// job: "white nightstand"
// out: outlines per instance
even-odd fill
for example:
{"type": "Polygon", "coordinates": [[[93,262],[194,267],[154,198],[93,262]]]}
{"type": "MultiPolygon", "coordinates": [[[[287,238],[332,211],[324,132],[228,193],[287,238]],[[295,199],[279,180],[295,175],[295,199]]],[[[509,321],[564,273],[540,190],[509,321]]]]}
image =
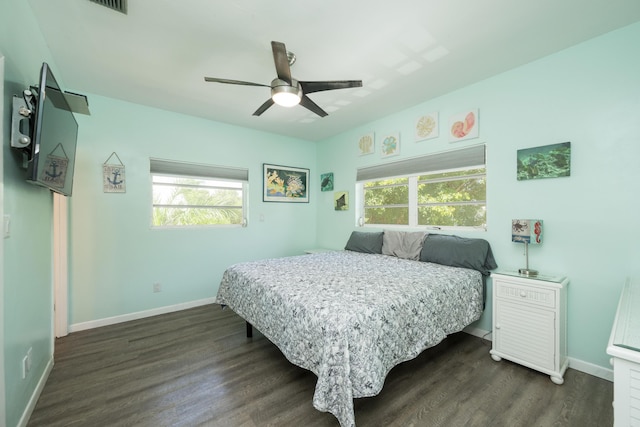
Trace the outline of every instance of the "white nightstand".
{"type": "Polygon", "coordinates": [[[494,360],[499,361],[503,358],[550,375],[551,380],[558,385],[564,382],[563,376],[568,366],[567,345],[567,316],[566,312],[568,279],[564,277],[539,276],[533,277],[523,276],[516,272],[500,272],[491,274],[493,286],[493,342],[490,354],[494,360]]]}

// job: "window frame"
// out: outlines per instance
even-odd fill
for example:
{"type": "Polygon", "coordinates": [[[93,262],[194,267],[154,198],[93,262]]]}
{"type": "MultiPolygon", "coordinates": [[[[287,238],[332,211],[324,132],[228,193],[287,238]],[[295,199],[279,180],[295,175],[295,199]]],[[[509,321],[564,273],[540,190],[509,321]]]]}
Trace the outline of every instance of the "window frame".
{"type": "Polygon", "coordinates": [[[192,229],[215,228],[235,228],[248,226],[248,170],[223,166],[191,163],[151,158],[149,176],[151,193],[150,214],[150,225],[152,229],[192,229]],[[154,189],[156,185],[200,189],[240,190],[242,202],[242,206],[216,205],[156,204],[154,198],[154,189]],[[175,207],[183,209],[241,209],[241,223],[223,224],[158,225],[154,224],[154,212],[157,207],[175,207]],[[209,185],[162,183],[154,182],[154,176],[163,177],[193,179],[222,182],[232,182],[240,186],[209,185]]]}
{"type": "Polygon", "coordinates": [[[376,228],[419,229],[444,230],[487,230],[487,219],[482,226],[419,225],[419,207],[441,205],[443,203],[423,204],[418,203],[419,176],[478,169],[485,169],[483,174],[474,174],[452,178],[443,178],[443,180],[452,180],[484,177],[485,183],[485,197],[483,201],[444,203],[446,206],[477,205],[483,203],[486,216],[487,214],[486,185],[487,181],[486,154],[486,144],[479,145],[397,161],[392,164],[385,164],[359,169],[357,173],[358,178],[367,177],[368,179],[357,179],[355,191],[355,221],[357,227],[376,228]],[[408,178],[408,224],[365,224],[365,183],[398,178],[408,178]],[[384,176],[385,171],[395,171],[402,170],[406,165],[411,173],[384,176]],[[443,160],[444,164],[451,167],[438,169],[436,165],[443,160]],[[419,171],[421,160],[426,166],[427,171],[419,171]]]}

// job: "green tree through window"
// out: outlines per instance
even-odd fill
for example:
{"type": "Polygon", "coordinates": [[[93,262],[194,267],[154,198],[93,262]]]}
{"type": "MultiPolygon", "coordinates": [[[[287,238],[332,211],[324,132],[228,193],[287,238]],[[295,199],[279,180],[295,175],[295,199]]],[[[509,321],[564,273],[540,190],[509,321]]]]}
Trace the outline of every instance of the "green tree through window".
{"type": "Polygon", "coordinates": [[[215,180],[202,178],[167,176],[152,174],[153,192],[153,217],[152,222],[154,226],[191,226],[214,225],[243,225],[244,211],[244,186],[242,182],[236,181],[215,180]]]}
{"type": "Polygon", "coordinates": [[[477,167],[458,170],[371,181],[360,183],[363,187],[363,200],[364,224],[451,227],[484,227],[486,223],[486,169],[477,167]]]}

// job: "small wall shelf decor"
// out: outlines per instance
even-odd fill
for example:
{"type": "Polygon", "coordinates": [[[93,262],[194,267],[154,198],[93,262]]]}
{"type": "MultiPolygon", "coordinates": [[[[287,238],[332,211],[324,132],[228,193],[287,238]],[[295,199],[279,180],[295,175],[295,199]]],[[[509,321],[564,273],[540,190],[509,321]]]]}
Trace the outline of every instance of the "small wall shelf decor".
{"type": "Polygon", "coordinates": [[[522,180],[563,177],[570,176],[571,152],[571,142],[560,143],[518,150],[517,153],[517,179],[522,180]]]}
{"type": "Polygon", "coordinates": [[[453,115],[449,119],[450,142],[454,142],[469,139],[476,138],[479,136],[479,132],[478,109],[470,110],[453,115]]]}
{"type": "Polygon", "coordinates": [[[398,132],[396,133],[387,134],[387,135],[383,137],[381,151],[382,149],[382,157],[388,157],[400,154],[400,133],[398,132]]]}
{"type": "Polygon", "coordinates": [[[321,191],[333,191],[334,187],[334,175],[331,171],[330,173],[321,174],[320,179],[321,187],[321,191]]]}
{"type": "Polygon", "coordinates": [[[374,153],[375,149],[375,136],[373,132],[371,132],[361,137],[358,142],[359,155],[365,155],[374,153]]]}
{"type": "Polygon", "coordinates": [[[108,193],[126,193],[126,182],[125,167],[118,155],[114,151],[108,158],[103,165],[103,192],[108,193]],[[110,163],[110,162],[114,156],[116,158],[118,163],[110,163]]]}
{"type": "Polygon", "coordinates": [[[309,201],[308,184],[309,186],[309,169],[266,164],[263,165],[263,201],[268,202],[284,202],[305,203],[309,201]]]}
{"type": "Polygon", "coordinates": [[[335,210],[340,211],[347,211],[349,208],[348,192],[343,191],[341,192],[335,192],[334,195],[334,206],[335,210]]]}
{"type": "Polygon", "coordinates": [[[420,117],[416,120],[415,129],[415,142],[435,138],[439,136],[438,117],[438,112],[432,112],[420,117]]]}

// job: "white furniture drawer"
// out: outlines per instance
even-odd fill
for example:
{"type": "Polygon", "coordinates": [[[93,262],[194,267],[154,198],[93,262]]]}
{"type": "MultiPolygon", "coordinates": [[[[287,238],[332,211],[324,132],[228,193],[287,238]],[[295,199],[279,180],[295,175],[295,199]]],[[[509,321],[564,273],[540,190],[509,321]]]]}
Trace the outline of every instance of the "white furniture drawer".
{"type": "Polygon", "coordinates": [[[530,286],[521,286],[511,283],[507,283],[497,280],[496,281],[496,287],[497,297],[514,301],[524,302],[541,306],[553,309],[556,307],[556,291],[552,289],[537,288],[530,286]]]}

